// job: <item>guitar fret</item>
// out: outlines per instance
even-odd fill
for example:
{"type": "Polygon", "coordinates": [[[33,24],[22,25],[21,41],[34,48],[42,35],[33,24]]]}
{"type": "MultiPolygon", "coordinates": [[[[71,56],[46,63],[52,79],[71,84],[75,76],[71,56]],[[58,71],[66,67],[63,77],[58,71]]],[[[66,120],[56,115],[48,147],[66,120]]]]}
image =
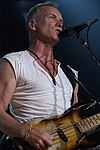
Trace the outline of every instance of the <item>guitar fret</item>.
{"type": "Polygon", "coordinates": [[[100,123],[100,114],[95,114],[97,115],[94,115],[90,117],[86,118],[82,120],[76,124],[79,129],[81,132],[85,132],[91,129],[92,128],[93,128],[99,125],[100,123]]]}
{"type": "Polygon", "coordinates": [[[92,125],[93,128],[95,125],[92,115],[90,118],[92,125]]]}
{"type": "Polygon", "coordinates": [[[86,119],[82,120],[82,124],[83,124],[85,130],[89,129],[88,128],[87,125],[85,121],[85,120],[86,119]]]}
{"type": "Polygon", "coordinates": [[[89,118],[87,118],[88,122],[90,126],[90,128],[93,127],[92,120],[89,118]]]}
{"type": "Polygon", "coordinates": [[[85,119],[84,120],[84,121],[87,127],[87,129],[88,131],[91,127],[87,118],[85,119]]]}
{"type": "Polygon", "coordinates": [[[93,117],[92,115],[92,117],[88,118],[87,119],[90,126],[90,129],[96,127],[98,125],[93,117]]]}
{"type": "Polygon", "coordinates": [[[97,116],[93,116],[93,117],[98,125],[99,122],[99,118],[98,120],[97,116]]]}
{"type": "Polygon", "coordinates": [[[98,126],[96,125],[100,124],[100,121],[99,114],[97,114],[93,116],[90,117],[93,119],[94,126],[98,126]]]}
{"type": "Polygon", "coordinates": [[[96,122],[97,120],[99,125],[100,123],[100,114],[96,114],[95,116],[97,117],[96,122]]]}
{"type": "Polygon", "coordinates": [[[82,122],[81,120],[78,124],[81,132],[84,132],[85,131],[84,127],[82,123],[82,122]]]}
{"type": "Polygon", "coordinates": [[[99,124],[98,123],[95,117],[93,115],[94,123],[95,121],[95,126],[99,124]]]}
{"type": "Polygon", "coordinates": [[[99,125],[100,123],[100,114],[96,115],[97,117],[96,121],[97,121],[99,125]]]}
{"type": "MultiPolygon", "coordinates": [[[[84,129],[83,132],[87,131],[88,129],[87,130],[85,120],[87,119],[83,119],[81,122],[82,125],[84,129]]],[[[88,122],[89,126],[90,124],[90,128],[93,127],[92,121],[89,117],[88,122]]]]}

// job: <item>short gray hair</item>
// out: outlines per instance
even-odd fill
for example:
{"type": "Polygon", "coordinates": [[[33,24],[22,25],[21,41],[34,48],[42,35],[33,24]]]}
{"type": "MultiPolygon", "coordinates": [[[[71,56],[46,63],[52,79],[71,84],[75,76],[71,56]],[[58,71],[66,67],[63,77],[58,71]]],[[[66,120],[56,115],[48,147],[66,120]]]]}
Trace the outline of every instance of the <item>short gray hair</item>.
{"type": "Polygon", "coordinates": [[[27,14],[26,21],[27,28],[28,26],[29,21],[33,18],[34,19],[36,19],[37,15],[37,10],[44,6],[51,6],[55,8],[57,8],[58,5],[56,3],[49,1],[48,2],[40,3],[39,3],[31,8],[28,12],[27,14]]]}

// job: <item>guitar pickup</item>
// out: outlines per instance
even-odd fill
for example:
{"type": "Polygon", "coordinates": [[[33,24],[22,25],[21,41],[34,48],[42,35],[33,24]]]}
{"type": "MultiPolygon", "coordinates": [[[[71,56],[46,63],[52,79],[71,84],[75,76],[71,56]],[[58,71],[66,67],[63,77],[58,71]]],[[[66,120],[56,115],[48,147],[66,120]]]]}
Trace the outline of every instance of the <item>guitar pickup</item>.
{"type": "Polygon", "coordinates": [[[57,132],[59,137],[65,142],[68,142],[68,139],[64,133],[60,128],[57,128],[57,132]]]}

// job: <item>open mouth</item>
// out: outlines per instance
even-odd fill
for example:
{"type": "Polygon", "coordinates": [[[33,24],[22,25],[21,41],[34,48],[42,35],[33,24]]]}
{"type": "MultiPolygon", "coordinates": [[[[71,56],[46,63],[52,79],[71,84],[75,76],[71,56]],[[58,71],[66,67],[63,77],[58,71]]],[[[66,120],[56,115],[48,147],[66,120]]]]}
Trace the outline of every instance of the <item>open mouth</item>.
{"type": "Polygon", "coordinates": [[[55,29],[56,31],[57,36],[60,38],[60,36],[61,30],[59,29],[55,29]]]}

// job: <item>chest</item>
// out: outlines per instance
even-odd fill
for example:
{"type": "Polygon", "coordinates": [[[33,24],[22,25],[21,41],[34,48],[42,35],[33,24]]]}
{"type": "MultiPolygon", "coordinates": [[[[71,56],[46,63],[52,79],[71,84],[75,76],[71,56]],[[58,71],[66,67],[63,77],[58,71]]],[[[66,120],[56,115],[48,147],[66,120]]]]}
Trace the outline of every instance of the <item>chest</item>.
{"type": "Polygon", "coordinates": [[[17,88],[18,87],[22,88],[22,90],[24,89],[28,90],[29,89],[34,92],[45,92],[43,93],[48,92],[50,92],[50,89],[52,93],[54,90],[67,92],[72,91],[72,86],[69,80],[66,76],[62,70],[58,65],[58,68],[57,73],[55,77],[56,83],[56,87],[54,84],[51,77],[46,70],[39,65],[36,61],[33,61],[26,66],[25,63],[19,68],[21,68],[18,80],[17,88]]]}

